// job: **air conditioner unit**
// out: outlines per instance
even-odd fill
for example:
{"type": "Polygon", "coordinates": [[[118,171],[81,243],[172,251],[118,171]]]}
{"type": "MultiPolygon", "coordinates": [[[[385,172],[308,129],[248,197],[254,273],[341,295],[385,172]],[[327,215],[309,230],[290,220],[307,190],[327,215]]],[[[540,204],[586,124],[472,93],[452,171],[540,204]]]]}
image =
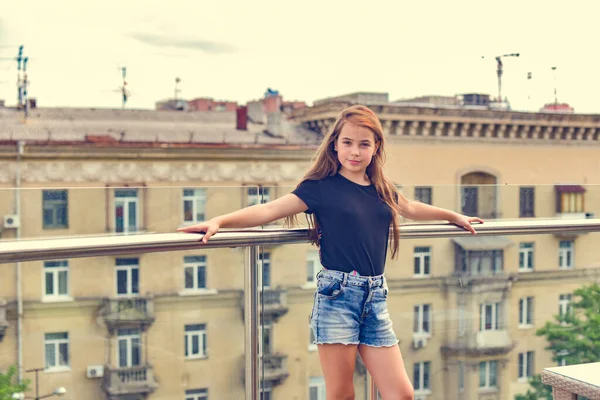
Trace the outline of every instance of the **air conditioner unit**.
{"type": "Polygon", "coordinates": [[[415,349],[415,350],[424,348],[426,345],[426,339],[422,338],[413,338],[413,349],[415,349]]]}
{"type": "Polygon", "coordinates": [[[3,225],[5,229],[12,228],[18,228],[20,225],[20,219],[18,215],[8,215],[4,216],[4,225],[3,225]]]}
{"type": "Polygon", "coordinates": [[[87,367],[87,377],[90,378],[99,378],[103,376],[103,366],[101,365],[93,365],[87,367]]]}

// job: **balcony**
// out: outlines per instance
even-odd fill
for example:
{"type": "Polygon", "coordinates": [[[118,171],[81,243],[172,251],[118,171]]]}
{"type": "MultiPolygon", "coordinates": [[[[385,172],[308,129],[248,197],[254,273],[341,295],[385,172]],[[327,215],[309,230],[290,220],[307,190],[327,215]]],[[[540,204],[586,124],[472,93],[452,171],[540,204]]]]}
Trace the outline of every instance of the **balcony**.
{"type": "Polygon", "coordinates": [[[278,385],[282,383],[289,375],[287,364],[288,354],[283,354],[276,353],[272,354],[265,354],[262,356],[263,366],[263,378],[265,382],[270,382],[272,386],[278,385]]]}
{"type": "Polygon", "coordinates": [[[6,317],[6,311],[7,301],[4,299],[0,298],[0,342],[2,342],[3,338],[4,338],[7,327],[9,326],[6,317]]]}
{"type": "Polygon", "coordinates": [[[111,333],[120,328],[133,327],[142,329],[142,331],[146,330],[155,320],[154,311],[154,301],[152,297],[144,298],[127,298],[105,299],[99,314],[103,317],[108,328],[111,333]]]}
{"type": "MultiPolygon", "coordinates": [[[[272,322],[276,322],[279,318],[287,313],[289,309],[287,305],[287,291],[283,289],[266,289],[259,291],[258,301],[259,313],[263,319],[263,323],[272,322]]],[[[243,300],[241,304],[242,308],[242,313],[244,313],[245,306],[243,300]]]]}
{"type": "Polygon", "coordinates": [[[136,395],[141,395],[145,396],[153,392],[157,389],[158,385],[155,379],[150,365],[140,366],[121,368],[116,368],[109,366],[105,367],[104,377],[102,385],[103,389],[107,394],[110,400],[124,399],[129,399],[136,395]]]}
{"type": "Polygon", "coordinates": [[[442,352],[450,355],[485,356],[501,355],[506,354],[511,351],[514,345],[507,330],[489,330],[485,331],[471,332],[459,338],[454,342],[442,347],[442,352]]]}

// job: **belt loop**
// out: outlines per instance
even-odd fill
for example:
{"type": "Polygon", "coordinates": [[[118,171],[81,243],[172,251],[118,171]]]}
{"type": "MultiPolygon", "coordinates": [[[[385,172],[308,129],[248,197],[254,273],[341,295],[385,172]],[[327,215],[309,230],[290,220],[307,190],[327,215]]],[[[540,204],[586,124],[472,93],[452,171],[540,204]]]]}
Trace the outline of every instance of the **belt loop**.
{"type": "Polygon", "coordinates": [[[349,274],[347,273],[343,273],[343,279],[342,286],[347,286],[347,283],[349,274]]]}

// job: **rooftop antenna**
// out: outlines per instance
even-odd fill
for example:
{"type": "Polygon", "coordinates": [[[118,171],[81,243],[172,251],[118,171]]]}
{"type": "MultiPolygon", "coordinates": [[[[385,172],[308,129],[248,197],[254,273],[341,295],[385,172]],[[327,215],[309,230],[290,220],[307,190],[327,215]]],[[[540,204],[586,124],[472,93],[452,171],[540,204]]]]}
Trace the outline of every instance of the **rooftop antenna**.
{"type": "Polygon", "coordinates": [[[554,66],[550,68],[554,71],[553,72],[554,78],[553,76],[554,84],[554,99],[555,107],[558,105],[557,94],[556,74],[556,72],[557,67],[555,66],[554,66]]]}
{"type": "Polygon", "coordinates": [[[127,89],[127,85],[126,76],[127,72],[126,71],[126,67],[124,66],[125,67],[121,67],[123,82],[122,86],[120,89],[122,97],[122,108],[124,109],[126,108],[126,104],[130,96],[130,92],[127,89]]]}
{"type": "Polygon", "coordinates": [[[181,81],[182,80],[178,77],[176,77],[175,80],[175,84],[174,95],[175,105],[177,105],[178,93],[182,92],[181,91],[179,88],[179,84],[181,81]]]}

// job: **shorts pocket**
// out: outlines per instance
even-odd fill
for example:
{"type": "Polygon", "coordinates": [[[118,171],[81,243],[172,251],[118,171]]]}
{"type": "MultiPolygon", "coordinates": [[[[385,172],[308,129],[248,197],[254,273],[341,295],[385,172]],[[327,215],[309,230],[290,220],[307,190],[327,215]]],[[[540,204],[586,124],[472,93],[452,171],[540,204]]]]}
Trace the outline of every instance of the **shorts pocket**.
{"type": "Polygon", "coordinates": [[[335,280],[333,281],[325,281],[319,282],[317,289],[318,294],[321,298],[330,299],[334,299],[338,297],[342,294],[343,290],[342,282],[335,280]]]}

